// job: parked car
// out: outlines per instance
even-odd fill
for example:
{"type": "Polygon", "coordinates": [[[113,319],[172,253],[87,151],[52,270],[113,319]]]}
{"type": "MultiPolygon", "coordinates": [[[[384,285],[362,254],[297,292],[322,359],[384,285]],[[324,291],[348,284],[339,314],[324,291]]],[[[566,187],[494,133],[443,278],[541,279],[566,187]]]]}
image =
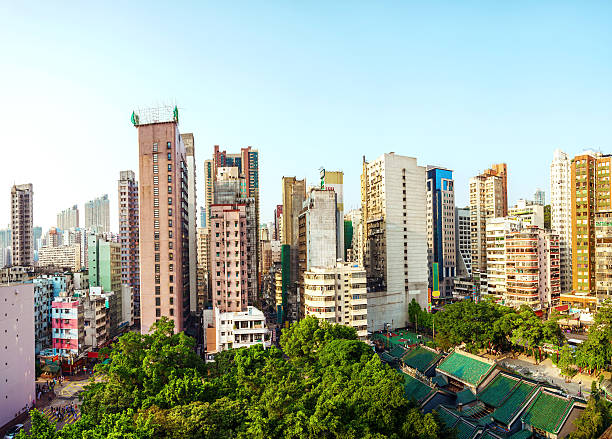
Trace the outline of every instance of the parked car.
{"type": "Polygon", "coordinates": [[[16,424],[16,425],[12,427],[9,429],[4,437],[4,439],[14,439],[17,435],[23,428],[23,424],[16,424]]]}

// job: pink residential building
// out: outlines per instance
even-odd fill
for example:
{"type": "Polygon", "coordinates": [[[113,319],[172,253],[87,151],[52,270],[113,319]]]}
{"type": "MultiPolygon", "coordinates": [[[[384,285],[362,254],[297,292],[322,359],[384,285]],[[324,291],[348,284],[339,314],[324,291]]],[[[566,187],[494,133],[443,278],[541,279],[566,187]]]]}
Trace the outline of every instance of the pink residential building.
{"type": "Polygon", "coordinates": [[[15,283],[0,286],[0,430],[17,416],[27,411],[36,397],[35,392],[35,348],[34,283],[15,283]]]}
{"type": "Polygon", "coordinates": [[[85,345],[84,316],[84,309],[78,298],[65,296],[60,296],[53,299],[52,306],[52,345],[54,355],[60,355],[66,357],[73,355],[75,357],[82,353],[85,345]]]}
{"type": "Polygon", "coordinates": [[[209,269],[211,276],[211,296],[214,307],[219,309],[219,312],[231,312],[246,311],[248,298],[247,249],[247,206],[243,204],[213,204],[210,208],[210,251],[209,255],[210,263],[209,269]]]}

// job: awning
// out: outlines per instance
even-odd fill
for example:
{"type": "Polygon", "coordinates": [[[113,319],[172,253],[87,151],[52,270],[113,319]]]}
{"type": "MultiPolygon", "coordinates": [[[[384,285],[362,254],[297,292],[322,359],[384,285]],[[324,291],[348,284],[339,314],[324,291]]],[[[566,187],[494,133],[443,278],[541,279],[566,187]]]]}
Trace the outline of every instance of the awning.
{"type": "Polygon", "coordinates": [[[569,304],[563,304],[565,305],[561,305],[554,307],[555,310],[559,312],[564,312],[569,310],[569,304]]]}

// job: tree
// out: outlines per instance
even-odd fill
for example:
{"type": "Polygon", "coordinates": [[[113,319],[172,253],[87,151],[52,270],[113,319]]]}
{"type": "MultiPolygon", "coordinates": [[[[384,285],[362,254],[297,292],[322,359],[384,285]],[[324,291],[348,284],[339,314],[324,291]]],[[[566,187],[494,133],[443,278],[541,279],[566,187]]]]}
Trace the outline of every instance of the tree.
{"type": "Polygon", "coordinates": [[[29,435],[23,430],[18,434],[17,438],[22,439],[28,438],[45,439],[57,439],[56,426],[48,418],[37,409],[30,410],[31,427],[29,435]]]}
{"type": "Polygon", "coordinates": [[[591,395],[587,404],[586,408],[579,418],[574,421],[576,428],[569,436],[570,439],[596,439],[611,425],[612,419],[611,404],[604,398],[600,398],[596,382],[592,382],[592,386],[591,395]]]}
{"type": "Polygon", "coordinates": [[[559,353],[559,357],[558,366],[562,375],[570,378],[575,375],[577,371],[574,367],[576,361],[574,351],[570,345],[564,344],[559,353]]]}

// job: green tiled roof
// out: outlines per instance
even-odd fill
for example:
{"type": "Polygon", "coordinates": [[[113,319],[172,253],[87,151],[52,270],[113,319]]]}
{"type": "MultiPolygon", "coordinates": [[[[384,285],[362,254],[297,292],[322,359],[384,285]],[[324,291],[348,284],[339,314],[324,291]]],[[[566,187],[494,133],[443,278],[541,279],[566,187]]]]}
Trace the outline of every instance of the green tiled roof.
{"type": "Polygon", "coordinates": [[[561,427],[563,421],[573,406],[573,401],[561,397],[544,391],[540,389],[537,396],[527,409],[521,418],[523,422],[532,426],[553,434],[557,434],[561,427]]]}
{"type": "Polygon", "coordinates": [[[459,418],[453,415],[449,410],[442,406],[438,406],[436,410],[439,418],[448,428],[452,428],[456,425],[459,420],[459,418]]]}
{"type": "Polygon", "coordinates": [[[504,401],[514,388],[519,385],[520,379],[512,377],[499,373],[478,395],[478,399],[482,401],[488,405],[496,408],[502,405],[504,401]]]}
{"type": "Polygon", "coordinates": [[[466,388],[466,389],[457,393],[457,403],[462,404],[467,404],[474,401],[476,399],[474,393],[473,395],[472,391],[466,388]]]}
{"type": "Polygon", "coordinates": [[[382,352],[380,355],[381,360],[386,361],[384,362],[391,363],[397,361],[397,359],[393,357],[386,352],[382,352]]]}
{"type": "Polygon", "coordinates": [[[518,413],[537,389],[535,384],[523,381],[515,388],[513,392],[493,414],[493,418],[501,423],[508,424],[518,413]]]}
{"type": "Polygon", "coordinates": [[[449,384],[446,377],[442,375],[438,375],[432,378],[432,383],[434,383],[438,385],[439,387],[443,387],[449,384]]]}
{"type": "Polygon", "coordinates": [[[494,435],[489,431],[485,431],[480,437],[479,439],[499,439],[499,437],[494,435]]]}
{"type": "Polygon", "coordinates": [[[443,355],[422,347],[417,347],[409,351],[403,356],[402,361],[408,366],[418,370],[422,373],[424,373],[434,365],[443,355]]]}
{"type": "Polygon", "coordinates": [[[507,438],[508,439],[527,439],[532,437],[532,432],[528,430],[522,430],[514,434],[507,438]]]}
{"type": "Polygon", "coordinates": [[[488,363],[455,351],[454,351],[445,358],[438,366],[439,370],[462,381],[477,386],[494,367],[494,365],[488,363]]]}
{"type": "Polygon", "coordinates": [[[457,434],[457,439],[468,439],[472,438],[475,432],[476,428],[475,426],[471,425],[464,421],[460,421],[456,426],[457,434]]]}
{"type": "Polygon", "coordinates": [[[407,374],[403,374],[404,378],[404,388],[406,397],[414,399],[418,402],[422,401],[434,391],[432,388],[415,378],[407,374]]]}
{"type": "Polygon", "coordinates": [[[398,345],[392,348],[389,353],[392,356],[397,359],[401,358],[405,353],[406,351],[404,348],[398,345]]]}

